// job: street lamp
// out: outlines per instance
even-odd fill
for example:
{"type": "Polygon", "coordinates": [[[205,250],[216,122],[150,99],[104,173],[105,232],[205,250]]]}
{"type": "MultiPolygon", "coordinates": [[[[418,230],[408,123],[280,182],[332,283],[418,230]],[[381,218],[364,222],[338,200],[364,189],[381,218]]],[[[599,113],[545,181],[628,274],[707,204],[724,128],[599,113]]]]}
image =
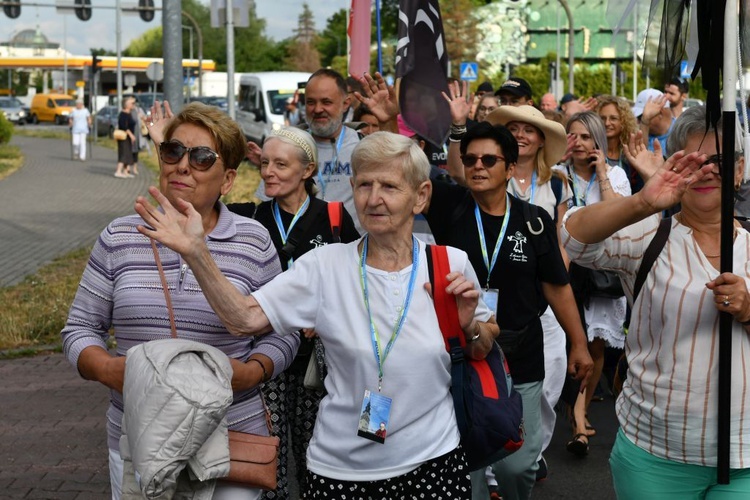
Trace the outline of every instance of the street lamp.
{"type": "Polygon", "coordinates": [[[574,38],[575,34],[572,14],[568,5],[567,0],[559,0],[559,2],[565,11],[568,18],[568,37],[569,35],[568,44],[569,84],[569,93],[574,93],[574,62],[575,58],[574,53],[574,38]]]}

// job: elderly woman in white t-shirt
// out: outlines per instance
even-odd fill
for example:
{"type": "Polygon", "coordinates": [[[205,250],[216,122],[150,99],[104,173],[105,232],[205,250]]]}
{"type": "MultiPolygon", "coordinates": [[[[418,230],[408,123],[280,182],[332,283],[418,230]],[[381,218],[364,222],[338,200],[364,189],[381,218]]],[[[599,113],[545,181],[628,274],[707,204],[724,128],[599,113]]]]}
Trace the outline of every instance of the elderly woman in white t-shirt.
{"type": "MultiPolygon", "coordinates": [[[[308,478],[305,499],[420,498],[470,498],[470,482],[450,393],[450,360],[440,331],[432,300],[425,284],[429,281],[424,244],[412,236],[414,215],[421,212],[430,195],[429,162],[415,142],[384,131],[363,138],[352,154],[354,200],[358,217],[368,234],[351,244],[330,244],[306,253],[285,273],[248,298],[238,293],[217,269],[205,247],[203,235],[192,208],[185,202],[174,207],[155,190],[150,191],[165,210],[159,213],[145,198],[138,198],[136,208],[153,230],[142,226],[139,230],[179,252],[189,265],[214,309],[230,331],[239,335],[258,335],[272,330],[289,334],[301,328],[314,328],[325,346],[329,371],[324,383],[328,393],[322,401],[312,440],[307,451],[308,478]],[[383,421],[386,433],[375,434],[383,421]]],[[[456,295],[460,322],[467,339],[466,355],[479,360],[487,355],[499,330],[491,313],[479,298],[479,283],[464,251],[448,248],[451,270],[447,292],[456,295]]]]}
{"type": "MultiPolygon", "coordinates": [[[[750,414],[747,410],[750,381],[746,368],[750,362],[750,268],[750,234],[734,220],[733,273],[720,273],[721,177],[717,161],[717,142],[721,143],[721,132],[706,131],[705,107],[687,109],[676,122],[668,143],[669,151],[680,150],[655,170],[638,194],[572,210],[565,219],[562,231],[564,244],[572,260],[588,267],[618,270],[626,292],[633,301],[626,351],[630,369],[615,408],[621,428],[609,461],[618,498],[670,499],[701,498],[750,498],[750,428],[750,414]],[[730,424],[730,486],[716,483],[717,450],[718,336],[720,311],[732,314],[732,374],[730,424]],[[661,211],[681,203],[681,212],[667,221],[669,233],[637,296],[633,298],[636,276],[659,225],[661,211]]],[[[735,160],[734,185],[741,183],[744,161],[739,152],[725,158],[735,160]]]]}

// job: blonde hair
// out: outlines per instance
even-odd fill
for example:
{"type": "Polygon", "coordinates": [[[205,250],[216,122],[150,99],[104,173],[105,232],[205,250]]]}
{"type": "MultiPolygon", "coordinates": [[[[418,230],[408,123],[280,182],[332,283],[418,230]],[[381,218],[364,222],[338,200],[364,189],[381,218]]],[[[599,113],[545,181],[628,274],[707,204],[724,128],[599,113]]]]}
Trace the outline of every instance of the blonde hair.
{"type": "Polygon", "coordinates": [[[610,95],[602,95],[597,98],[597,114],[599,114],[602,108],[607,105],[614,105],[618,112],[622,126],[622,130],[619,138],[621,148],[623,144],[628,144],[631,134],[637,132],[638,128],[635,117],[632,112],[631,108],[625,100],[619,97],[610,95]]]}

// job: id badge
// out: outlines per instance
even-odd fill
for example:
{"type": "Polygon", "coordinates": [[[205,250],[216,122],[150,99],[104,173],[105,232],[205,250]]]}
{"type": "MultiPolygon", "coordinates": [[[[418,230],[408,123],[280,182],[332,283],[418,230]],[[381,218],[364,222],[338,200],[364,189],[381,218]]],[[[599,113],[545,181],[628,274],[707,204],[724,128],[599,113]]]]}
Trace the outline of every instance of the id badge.
{"type": "Polygon", "coordinates": [[[497,309],[499,293],[498,289],[489,288],[483,290],[483,300],[492,313],[497,317],[497,309]]]}
{"type": "Polygon", "coordinates": [[[386,438],[389,423],[392,399],[376,392],[365,390],[363,401],[362,403],[357,435],[364,438],[383,444],[386,438]]]}

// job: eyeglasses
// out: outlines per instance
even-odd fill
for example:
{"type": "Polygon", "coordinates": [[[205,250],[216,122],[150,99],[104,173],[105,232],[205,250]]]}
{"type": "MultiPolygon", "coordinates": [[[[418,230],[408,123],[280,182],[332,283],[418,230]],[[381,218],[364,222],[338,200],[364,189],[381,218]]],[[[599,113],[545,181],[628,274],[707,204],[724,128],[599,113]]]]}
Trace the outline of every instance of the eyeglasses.
{"type": "Polygon", "coordinates": [[[208,147],[202,146],[189,148],[176,141],[170,141],[166,142],[162,142],[159,147],[161,161],[167,164],[175,164],[179,163],[185,154],[188,154],[188,162],[191,167],[199,171],[205,171],[211,168],[219,157],[219,155],[208,147]]]}
{"type": "Polygon", "coordinates": [[[478,156],[473,154],[461,155],[461,160],[465,168],[466,167],[473,167],[479,159],[483,166],[487,168],[493,167],[499,160],[504,162],[506,158],[496,155],[489,155],[478,156]]]}
{"type": "Polygon", "coordinates": [[[714,164],[714,167],[711,172],[714,175],[721,176],[721,168],[720,168],[723,157],[721,154],[714,154],[716,155],[709,156],[706,160],[701,166],[704,166],[710,164],[714,164]]]}

